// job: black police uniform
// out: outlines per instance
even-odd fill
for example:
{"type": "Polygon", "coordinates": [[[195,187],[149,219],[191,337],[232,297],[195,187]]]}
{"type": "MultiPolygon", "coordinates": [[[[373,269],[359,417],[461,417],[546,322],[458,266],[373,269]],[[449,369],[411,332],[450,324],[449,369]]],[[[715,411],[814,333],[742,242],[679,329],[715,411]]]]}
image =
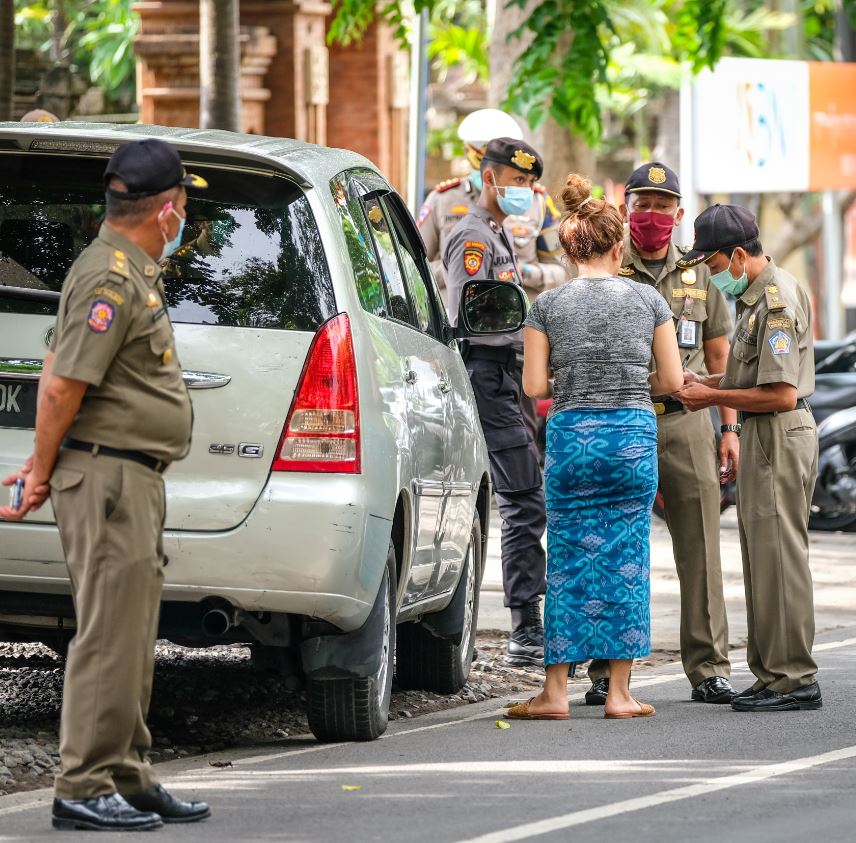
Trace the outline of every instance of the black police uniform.
{"type": "MultiPolygon", "coordinates": [[[[522,331],[495,337],[477,337],[466,342],[463,353],[477,403],[489,455],[494,492],[502,521],[502,562],[505,605],[511,609],[513,630],[508,659],[513,663],[543,663],[543,636],[539,600],[546,590],[546,555],[540,542],[547,527],[543,483],[537,451],[521,410],[522,388],[522,331]]],[[[443,254],[450,317],[456,320],[462,287],[468,280],[495,279],[523,286],[511,245],[502,227],[486,209],[478,207],[462,219],[449,235],[443,254]]],[[[524,142],[506,138],[489,142],[484,159],[540,176],[542,169],[540,157],[524,142]]]]}

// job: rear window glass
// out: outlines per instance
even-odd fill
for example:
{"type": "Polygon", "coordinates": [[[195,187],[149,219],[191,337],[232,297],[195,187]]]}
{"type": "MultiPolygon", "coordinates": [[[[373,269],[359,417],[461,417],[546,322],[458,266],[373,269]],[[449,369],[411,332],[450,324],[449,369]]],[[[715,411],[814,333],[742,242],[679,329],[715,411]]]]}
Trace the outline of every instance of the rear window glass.
{"type": "MultiPolygon", "coordinates": [[[[189,193],[186,225],[181,247],[165,264],[165,286],[170,315],[174,322],[260,328],[314,330],[336,312],[332,284],[319,232],[305,195],[287,179],[188,163],[188,168],[208,179],[209,190],[189,193]]],[[[65,275],[75,258],[97,235],[104,213],[103,172],[106,160],[42,155],[0,155],[0,285],[60,292],[65,275]]],[[[0,296],[0,312],[50,313],[51,306],[39,300],[0,296]]]]}

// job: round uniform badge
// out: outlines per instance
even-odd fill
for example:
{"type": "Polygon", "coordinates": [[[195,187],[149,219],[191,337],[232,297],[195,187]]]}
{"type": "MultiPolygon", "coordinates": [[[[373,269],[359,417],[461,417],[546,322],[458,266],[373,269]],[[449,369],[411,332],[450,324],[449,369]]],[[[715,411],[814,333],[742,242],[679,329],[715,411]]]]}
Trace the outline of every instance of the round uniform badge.
{"type": "Polygon", "coordinates": [[[106,333],[110,328],[115,315],[115,311],[112,305],[105,301],[101,300],[96,300],[92,305],[89,314],[87,322],[89,329],[96,333],[106,333]]]}

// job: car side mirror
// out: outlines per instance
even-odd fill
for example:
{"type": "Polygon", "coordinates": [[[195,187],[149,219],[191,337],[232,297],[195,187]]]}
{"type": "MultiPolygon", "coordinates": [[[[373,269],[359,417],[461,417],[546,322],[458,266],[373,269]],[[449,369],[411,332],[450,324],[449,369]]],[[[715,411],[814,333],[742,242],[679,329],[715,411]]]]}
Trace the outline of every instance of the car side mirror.
{"type": "Polygon", "coordinates": [[[517,284],[494,280],[467,281],[462,289],[456,331],[456,337],[463,337],[509,333],[519,331],[526,316],[528,304],[524,291],[517,284]]]}

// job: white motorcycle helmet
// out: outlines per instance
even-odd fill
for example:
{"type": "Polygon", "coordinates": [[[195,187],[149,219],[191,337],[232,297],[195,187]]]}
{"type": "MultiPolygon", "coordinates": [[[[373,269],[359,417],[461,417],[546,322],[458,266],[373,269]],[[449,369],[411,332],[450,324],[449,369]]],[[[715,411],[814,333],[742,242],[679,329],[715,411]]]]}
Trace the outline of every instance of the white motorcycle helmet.
{"type": "Polygon", "coordinates": [[[471,169],[470,179],[477,190],[481,190],[482,184],[480,165],[488,142],[498,137],[508,137],[518,140],[523,140],[523,132],[519,125],[511,115],[498,109],[486,108],[472,112],[463,119],[458,130],[459,137],[464,143],[466,157],[471,169]]]}

